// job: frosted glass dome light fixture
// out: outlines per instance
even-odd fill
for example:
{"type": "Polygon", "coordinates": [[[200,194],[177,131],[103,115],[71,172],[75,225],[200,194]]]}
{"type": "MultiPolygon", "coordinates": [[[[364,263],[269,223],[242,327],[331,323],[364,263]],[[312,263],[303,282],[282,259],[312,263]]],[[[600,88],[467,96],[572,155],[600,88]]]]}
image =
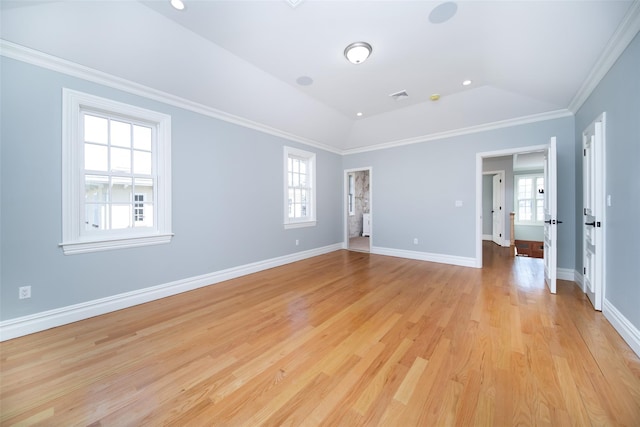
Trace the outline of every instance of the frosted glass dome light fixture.
{"type": "Polygon", "coordinates": [[[354,42],[347,46],[344,51],[344,54],[348,61],[354,64],[359,64],[365,61],[370,55],[372,51],[371,45],[365,42],[354,42]]]}

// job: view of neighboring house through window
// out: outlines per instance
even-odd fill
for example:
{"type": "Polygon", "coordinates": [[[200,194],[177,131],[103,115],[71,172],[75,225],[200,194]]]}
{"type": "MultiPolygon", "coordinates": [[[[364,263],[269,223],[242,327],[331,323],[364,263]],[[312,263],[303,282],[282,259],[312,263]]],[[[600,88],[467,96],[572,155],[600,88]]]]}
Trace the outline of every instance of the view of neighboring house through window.
{"type": "Polygon", "coordinates": [[[137,223],[144,222],[145,217],[144,216],[144,194],[135,194],[134,197],[134,221],[137,223]]]}
{"type": "Polygon", "coordinates": [[[63,93],[64,118],[63,123],[63,238],[62,246],[66,254],[169,242],[171,237],[170,224],[170,117],[164,114],[66,89],[63,93]]]}
{"type": "Polygon", "coordinates": [[[315,225],[315,154],[285,146],[285,227],[289,228],[315,225]]]}
{"type": "Polygon", "coordinates": [[[152,150],[153,131],[151,127],[120,118],[116,119],[96,112],[84,111],[82,115],[82,121],[84,140],[84,152],[85,232],[90,233],[94,230],[113,230],[137,227],[154,227],[154,185],[155,177],[153,173],[152,150]]]}
{"type": "Polygon", "coordinates": [[[516,222],[521,223],[542,223],[544,220],[544,179],[541,173],[532,175],[515,175],[515,190],[516,222]]]}

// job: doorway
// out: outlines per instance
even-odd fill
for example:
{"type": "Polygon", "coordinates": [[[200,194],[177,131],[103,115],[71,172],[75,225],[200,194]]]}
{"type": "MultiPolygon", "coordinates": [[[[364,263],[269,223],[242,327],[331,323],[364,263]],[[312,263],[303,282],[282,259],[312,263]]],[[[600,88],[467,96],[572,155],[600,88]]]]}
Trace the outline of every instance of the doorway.
{"type": "Polygon", "coordinates": [[[506,186],[505,177],[506,175],[504,170],[497,170],[493,171],[483,171],[483,179],[482,200],[483,210],[482,214],[483,218],[483,240],[489,240],[500,246],[509,246],[509,240],[505,231],[507,220],[506,198],[505,191],[506,186]]]}
{"type": "Polygon", "coordinates": [[[495,167],[499,164],[491,164],[486,171],[488,174],[493,175],[502,170],[507,172],[503,181],[506,185],[504,186],[505,196],[503,199],[503,204],[505,212],[504,219],[504,226],[503,230],[504,244],[509,245],[511,242],[511,234],[510,225],[507,224],[508,212],[514,210],[513,202],[514,196],[513,180],[514,168],[514,155],[520,155],[537,152],[545,152],[549,147],[549,145],[538,145],[480,153],[476,153],[476,257],[475,268],[482,268],[483,264],[483,250],[482,246],[483,236],[488,240],[493,240],[493,235],[488,233],[483,233],[483,218],[487,215],[483,210],[483,182],[485,163],[486,159],[490,165],[491,161],[498,158],[510,159],[503,166],[495,167]]]}
{"type": "Polygon", "coordinates": [[[366,252],[371,252],[373,234],[372,223],[372,168],[366,168],[345,170],[345,240],[347,249],[355,251],[366,252]]]}

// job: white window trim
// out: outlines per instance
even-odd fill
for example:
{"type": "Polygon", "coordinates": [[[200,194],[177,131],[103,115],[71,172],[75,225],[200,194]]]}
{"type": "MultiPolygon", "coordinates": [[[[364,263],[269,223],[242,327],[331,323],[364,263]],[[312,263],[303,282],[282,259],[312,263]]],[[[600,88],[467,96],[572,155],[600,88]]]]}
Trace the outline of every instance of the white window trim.
{"type": "Polygon", "coordinates": [[[306,151],[291,147],[284,146],[284,157],[283,161],[284,171],[283,175],[284,177],[284,228],[289,229],[316,226],[316,154],[311,152],[306,151]],[[311,199],[309,206],[311,213],[309,217],[304,219],[294,218],[290,218],[288,214],[288,192],[289,188],[288,183],[288,159],[290,155],[306,158],[309,160],[310,173],[309,174],[311,181],[311,199]]]}
{"type": "Polygon", "coordinates": [[[62,240],[61,246],[65,255],[169,243],[173,235],[171,231],[171,117],[168,115],[65,88],[63,88],[62,133],[62,240]],[[157,180],[155,189],[157,218],[152,230],[135,229],[119,234],[113,234],[106,236],[89,236],[81,234],[80,223],[80,175],[83,167],[78,146],[80,139],[80,110],[86,108],[133,117],[158,124],[157,131],[157,180]]]}
{"type": "MultiPolygon", "coordinates": [[[[514,224],[519,225],[541,226],[544,225],[544,218],[536,221],[530,220],[519,220],[518,191],[518,180],[521,178],[544,178],[543,172],[535,173],[530,173],[520,174],[514,175],[514,210],[516,213],[514,220],[514,224]]],[[[536,207],[535,202],[532,207],[532,212],[535,212],[536,207]]],[[[535,201],[535,188],[534,190],[534,203],[535,201]]]]}

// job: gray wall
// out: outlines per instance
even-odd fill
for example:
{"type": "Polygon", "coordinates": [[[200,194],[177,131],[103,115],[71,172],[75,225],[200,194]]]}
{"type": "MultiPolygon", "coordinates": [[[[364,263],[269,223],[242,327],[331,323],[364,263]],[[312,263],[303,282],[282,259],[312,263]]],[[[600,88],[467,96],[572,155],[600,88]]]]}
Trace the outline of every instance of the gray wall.
{"type": "Polygon", "coordinates": [[[386,149],[346,155],[343,161],[345,169],[373,166],[373,178],[374,246],[380,247],[475,258],[475,205],[476,153],[493,151],[511,148],[546,144],[551,136],[556,136],[558,141],[559,203],[559,218],[566,222],[559,228],[558,245],[558,267],[574,270],[575,263],[575,163],[574,120],[572,116],[556,119],[386,149]],[[455,200],[463,201],[463,207],[455,207],[455,200]],[[419,238],[419,245],[413,245],[413,237],[419,238]]]}
{"type": "Polygon", "coordinates": [[[606,283],[605,298],[617,308],[636,328],[640,329],[640,232],[640,182],[637,171],[640,160],[640,59],[640,35],[636,35],[634,39],[576,114],[575,127],[576,194],[577,199],[574,217],[575,229],[576,265],[578,271],[582,271],[582,131],[603,112],[606,112],[606,193],[612,196],[612,206],[607,207],[605,227],[606,231],[606,283]]]}
{"type": "Polygon", "coordinates": [[[213,272],[232,267],[342,242],[342,161],[339,155],[295,143],[276,137],[0,56],[2,97],[1,156],[1,272],[0,277],[1,319],[5,320],[213,272]],[[172,213],[174,238],[170,244],[122,250],[65,256],[57,245],[61,242],[61,100],[63,86],[172,115],[172,213]],[[297,146],[317,153],[317,227],[283,230],[283,145],[297,146]],[[32,285],[32,299],[18,300],[18,286],[32,285]]]}

